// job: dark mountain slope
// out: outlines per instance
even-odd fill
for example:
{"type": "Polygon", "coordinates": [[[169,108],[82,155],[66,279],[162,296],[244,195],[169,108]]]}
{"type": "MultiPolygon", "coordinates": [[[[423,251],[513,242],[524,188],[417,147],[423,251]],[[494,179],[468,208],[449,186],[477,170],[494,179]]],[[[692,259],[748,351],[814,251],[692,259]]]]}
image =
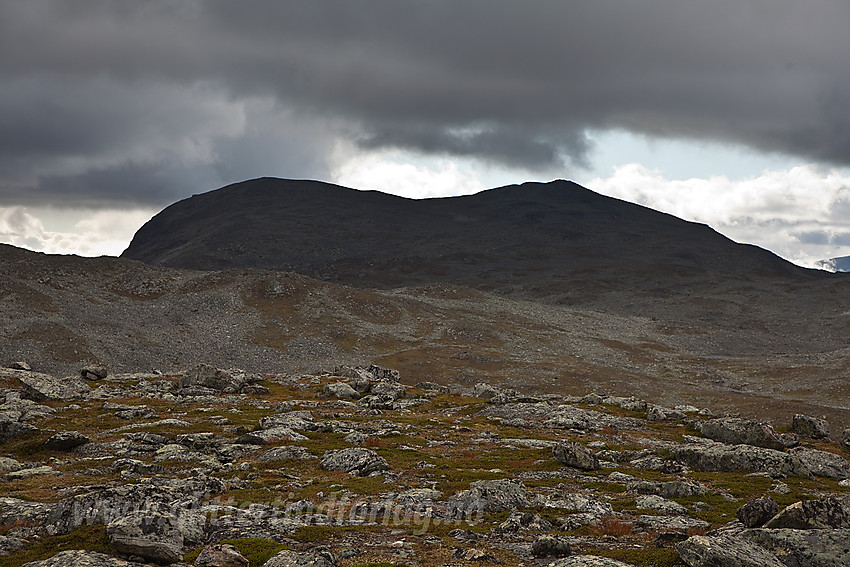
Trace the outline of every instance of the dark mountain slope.
{"type": "Polygon", "coordinates": [[[123,257],[163,266],[213,270],[241,267],[294,271],[320,279],[364,287],[386,288],[437,282],[461,284],[526,297],[558,297],[571,290],[625,285],[637,291],[658,288],[657,278],[693,278],[781,276],[791,278],[828,277],[825,273],[799,268],[762,249],[735,243],[708,227],[593,192],[571,182],[532,183],[489,190],[469,196],[436,199],[412,200],[372,191],[359,191],[319,182],[264,178],[242,182],[184,200],[167,207],[139,230],[123,257]]]}

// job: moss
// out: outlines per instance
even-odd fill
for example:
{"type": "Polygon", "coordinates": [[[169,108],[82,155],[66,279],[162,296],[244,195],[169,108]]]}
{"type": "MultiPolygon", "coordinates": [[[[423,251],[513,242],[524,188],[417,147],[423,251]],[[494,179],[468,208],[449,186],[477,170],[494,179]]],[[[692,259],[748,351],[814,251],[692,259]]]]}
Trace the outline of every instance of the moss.
{"type": "Polygon", "coordinates": [[[299,526],[291,537],[296,540],[303,543],[309,543],[324,544],[328,543],[338,536],[346,533],[357,532],[374,532],[376,527],[370,526],[338,526],[316,525],[299,526]]]}
{"type": "Polygon", "coordinates": [[[94,525],[81,527],[66,535],[48,537],[33,543],[24,548],[5,557],[0,557],[0,567],[18,567],[30,562],[47,559],[62,551],[71,550],[85,550],[106,553],[110,553],[106,531],[106,527],[102,525],[94,525]]]}

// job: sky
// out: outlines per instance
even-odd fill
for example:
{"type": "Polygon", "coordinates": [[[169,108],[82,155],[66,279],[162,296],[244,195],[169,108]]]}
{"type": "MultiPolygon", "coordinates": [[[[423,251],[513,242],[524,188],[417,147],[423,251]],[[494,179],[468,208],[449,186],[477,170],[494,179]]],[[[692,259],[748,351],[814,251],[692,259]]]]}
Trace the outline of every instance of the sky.
{"type": "Polygon", "coordinates": [[[757,244],[803,266],[850,253],[850,6],[846,0],[714,0],[707,2],[672,0],[523,0],[306,0],[302,1],[146,0],[0,0],[0,241],[52,254],[119,255],[142,223],[172,202],[238,181],[263,176],[315,179],[418,198],[465,194],[514,183],[569,178],[593,190],[707,224],[736,241],[757,244]]]}

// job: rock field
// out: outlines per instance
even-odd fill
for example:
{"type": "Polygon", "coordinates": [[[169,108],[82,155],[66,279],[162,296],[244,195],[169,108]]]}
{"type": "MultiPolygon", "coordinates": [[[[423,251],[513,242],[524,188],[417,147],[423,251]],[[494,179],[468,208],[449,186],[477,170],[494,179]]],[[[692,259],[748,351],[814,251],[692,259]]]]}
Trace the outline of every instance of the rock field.
{"type": "Polygon", "coordinates": [[[838,441],[829,440],[829,423],[815,416],[797,415],[789,424],[770,424],[690,406],[670,408],[629,397],[526,395],[488,384],[448,387],[376,367],[342,367],[317,375],[266,375],[200,364],[179,374],[111,374],[103,366],[83,367],[78,376],[60,378],[37,372],[21,361],[1,370],[0,452],[0,566],[113,566],[149,563],[228,567],[444,565],[661,566],[850,566],[850,430],[838,441]]]}

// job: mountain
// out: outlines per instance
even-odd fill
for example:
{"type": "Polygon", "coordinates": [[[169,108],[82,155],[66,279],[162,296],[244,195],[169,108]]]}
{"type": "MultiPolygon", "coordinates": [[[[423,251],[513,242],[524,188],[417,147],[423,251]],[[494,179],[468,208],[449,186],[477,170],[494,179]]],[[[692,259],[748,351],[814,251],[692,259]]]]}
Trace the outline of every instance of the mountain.
{"type": "Polygon", "coordinates": [[[319,182],[262,178],[234,184],[175,203],[154,217],[139,230],[122,256],[154,265],[205,270],[244,268],[293,271],[318,279],[369,288],[388,288],[435,283],[452,283],[524,297],[566,299],[576,288],[586,290],[609,284],[651,289],[658,285],[654,279],[726,277],[744,278],[770,276],[793,278],[821,277],[825,274],[795,266],[762,249],[733,242],[707,226],[687,221],[637,205],[604,196],[567,181],[509,186],[460,197],[413,200],[372,191],[359,191],[319,182]]]}
{"type": "Polygon", "coordinates": [[[850,256],[843,256],[819,261],[818,266],[822,269],[834,272],[850,272],[850,256]]]}

